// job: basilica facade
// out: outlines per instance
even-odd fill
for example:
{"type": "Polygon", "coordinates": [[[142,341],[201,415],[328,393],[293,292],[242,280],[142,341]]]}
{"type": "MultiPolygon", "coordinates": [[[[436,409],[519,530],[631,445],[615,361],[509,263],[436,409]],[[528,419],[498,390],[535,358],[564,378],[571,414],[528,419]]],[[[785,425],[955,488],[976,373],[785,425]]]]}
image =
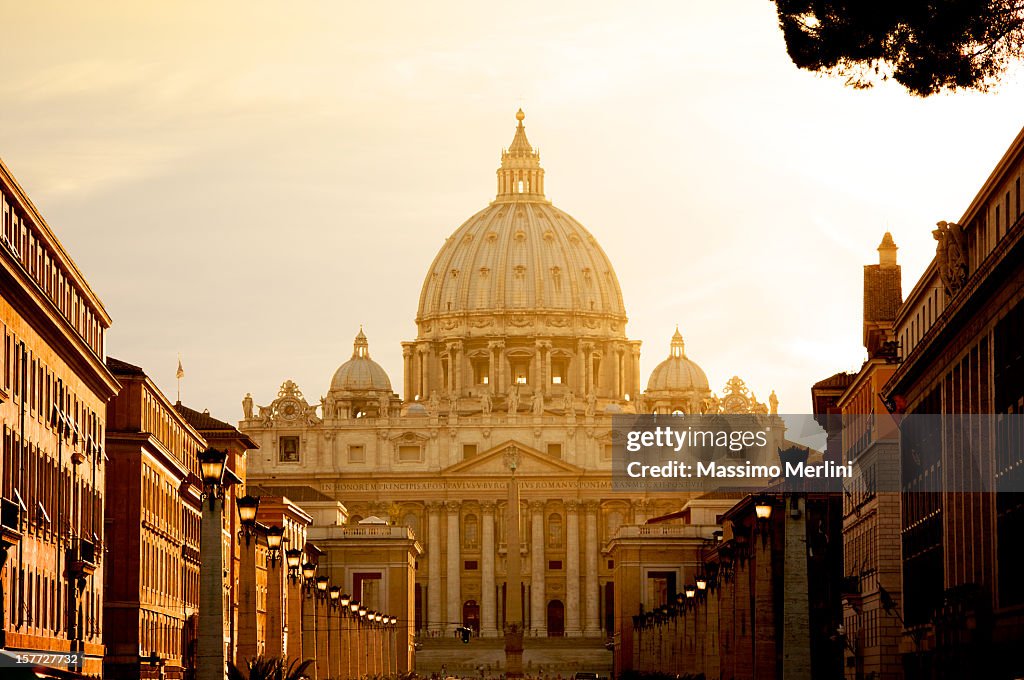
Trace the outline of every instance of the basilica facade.
{"type": "Polygon", "coordinates": [[[246,395],[240,429],[261,445],[249,461],[248,476],[254,483],[283,490],[302,488],[345,504],[351,522],[382,520],[411,527],[425,548],[416,570],[414,629],[428,637],[464,624],[488,638],[501,635],[509,597],[520,597],[528,636],[603,638],[612,633],[613,565],[602,551],[619,527],[680,510],[687,497],[669,493],[629,494],[611,491],[612,416],[618,413],[749,413],[774,421],[767,456],[785,444],[773,392],[767,405],[758,401],[737,376],[727,381],[720,395],[713,393],[704,371],[687,357],[679,329],[670,339],[668,357],[655,368],[642,390],[640,342],[627,337],[625,304],[612,263],[588,230],[546,198],[544,169],[526,134],[521,110],[512,144],[502,153],[495,199],[448,236],[428,270],[418,302],[416,339],[403,343],[404,371],[400,394],[383,368],[371,358],[369,340],[360,328],[351,357],[334,372],[327,395],[311,403],[293,382],[286,381],[265,407],[246,395]],[[506,588],[505,498],[513,473],[521,490],[522,579],[518,594],[506,588]]]}

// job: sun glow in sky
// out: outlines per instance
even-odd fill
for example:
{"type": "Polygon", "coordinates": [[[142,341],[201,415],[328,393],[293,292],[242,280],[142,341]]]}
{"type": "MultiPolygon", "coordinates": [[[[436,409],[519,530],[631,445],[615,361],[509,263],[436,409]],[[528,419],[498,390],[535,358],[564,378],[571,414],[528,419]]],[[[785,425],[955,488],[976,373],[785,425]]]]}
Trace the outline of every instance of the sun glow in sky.
{"type": "Polygon", "coordinates": [[[669,338],[678,323],[690,357],[705,369],[716,392],[735,373],[763,400],[775,388],[782,412],[806,412],[813,382],[861,363],[862,265],[874,263],[883,231],[894,233],[907,292],[934,253],[933,223],[959,218],[1023,123],[1024,93],[1017,68],[995,93],[914,99],[893,85],[858,92],[791,66],[771,2],[437,2],[433,3],[275,2],[82,3],[5,1],[4,76],[0,81],[0,153],[80,266],[114,318],[108,353],[144,367],[172,398],[178,352],[184,363],[183,402],[226,420],[237,420],[245,391],[263,405],[291,377],[315,403],[352,349],[352,339],[363,323],[373,356],[401,389],[401,341],[414,339],[418,295],[432,258],[447,236],[494,197],[500,150],[512,140],[515,109],[524,107],[529,138],[541,150],[548,198],[586,225],[609,255],[618,273],[630,319],[626,334],[643,342],[643,376],[668,355],[669,338]]]}

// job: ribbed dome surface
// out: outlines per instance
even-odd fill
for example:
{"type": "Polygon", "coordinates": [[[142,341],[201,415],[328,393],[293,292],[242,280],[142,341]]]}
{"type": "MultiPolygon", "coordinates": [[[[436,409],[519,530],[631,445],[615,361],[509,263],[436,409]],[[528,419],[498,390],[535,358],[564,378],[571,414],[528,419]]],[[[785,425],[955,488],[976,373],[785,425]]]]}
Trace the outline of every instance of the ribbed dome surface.
{"type": "Polygon", "coordinates": [[[466,312],[575,312],[609,314],[626,319],[623,298],[612,264],[593,236],[575,219],[547,202],[525,200],[512,202],[497,202],[473,216],[446,240],[427,274],[420,299],[418,321],[466,312]]]}
{"type": "Polygon", "coordinates": [[[331,391],[343,391],[356,392],[363,391],[386,392],[390,394],[392,390],[390,379],[384,369],[369,357],[368,342],[361,328],[356,338],[352,358],[339,367],[332,378],[331,391]]]}
{"type": "Polygon", "coordinates": [[[652,372],[649,379],[647,388],[649,392],[660,391],[705,390],[710,389],[707,377],[703,370],[694,362],[684,357],[670,357],[659,364],[652,372]]]}

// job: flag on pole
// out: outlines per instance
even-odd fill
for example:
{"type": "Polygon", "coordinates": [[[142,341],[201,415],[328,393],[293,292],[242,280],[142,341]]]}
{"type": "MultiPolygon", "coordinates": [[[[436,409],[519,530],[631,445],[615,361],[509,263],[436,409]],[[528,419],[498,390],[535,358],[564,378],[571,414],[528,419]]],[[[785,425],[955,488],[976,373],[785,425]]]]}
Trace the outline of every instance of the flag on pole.
{"type": "Polygon", "coordinates": [[[181,360],[179,355],[176,374],[176,378],[179,380],[185,376],[181,360]]]}

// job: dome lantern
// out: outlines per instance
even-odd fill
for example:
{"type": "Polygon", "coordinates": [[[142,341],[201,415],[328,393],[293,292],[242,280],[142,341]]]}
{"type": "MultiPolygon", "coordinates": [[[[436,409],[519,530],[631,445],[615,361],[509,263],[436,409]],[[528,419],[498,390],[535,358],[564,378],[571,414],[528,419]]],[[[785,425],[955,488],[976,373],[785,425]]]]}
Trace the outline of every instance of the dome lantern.
{"type": "Polygon", "coordinates": [[[670,345],[670,357],[677,358],[685,358],[685,345],[678,327],[677,325],[674,335],[672,337],[670,345]]]}
{"type": "Polygon", "coordinates": [[[525,115],[521,108],[517,111],[516,118],[518,122],[514,138],[510,146],[502,152],[501,166],[497,171],[498,187],[496,201],[544,200],[544,170],[540,167],[539,151],[533,149],[526,136],[524,123],[525,115]]]}

